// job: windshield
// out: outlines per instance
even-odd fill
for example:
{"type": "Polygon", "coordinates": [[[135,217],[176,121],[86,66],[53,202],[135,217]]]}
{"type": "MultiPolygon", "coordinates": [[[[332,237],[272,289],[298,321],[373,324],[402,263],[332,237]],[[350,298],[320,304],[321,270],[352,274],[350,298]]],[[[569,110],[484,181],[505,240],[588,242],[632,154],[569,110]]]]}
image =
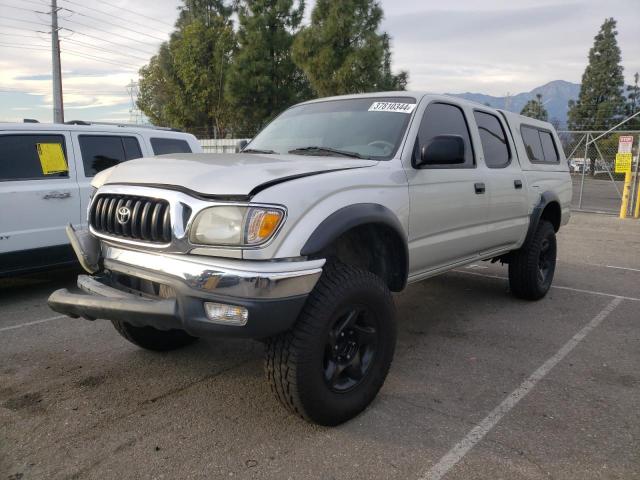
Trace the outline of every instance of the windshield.
{"type": "Polygon", "coordinates": [[[282,113],[253,139],[244,151],[248,153],[267,153],[338,156],[384,160],[392,158],[397,150],[416,104],[415,98],[403,97],[375,97],[327,101],[295,106],[282,113]]]}

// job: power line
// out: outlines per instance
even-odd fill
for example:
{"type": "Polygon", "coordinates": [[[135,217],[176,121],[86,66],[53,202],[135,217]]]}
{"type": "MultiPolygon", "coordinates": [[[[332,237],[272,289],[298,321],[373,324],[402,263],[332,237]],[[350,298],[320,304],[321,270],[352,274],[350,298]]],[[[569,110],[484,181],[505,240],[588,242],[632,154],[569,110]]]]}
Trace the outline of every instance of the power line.
{"type": "Polygon", "coordinates": [[[101,0],[101,3],[110,6],[119,10],[125,11],[137,16],[145,18],[173,28],[173,25],[171,25],[165,22],[146,15],[141,13],[136,12],[118,5],[116,5],[105,0],[101,0]]]}
{"type": "Polygon", "coordinates": [[[35,13],[48,14],[48,12],[44,12],[38,11],[32,9],[10,5],[4,4],[0,4],[0,6],[17,10],[26,11],[31,13],[35,13]]]}
{"type": "Polygon", "coordinates": [[[128,31],[151,38],[158,41],[165,41],[164,38],[159,37],[123,26],[121,22],[118,24],[101,19],[97,17],[82,13],[75,10],[70,9],[62,7],[63,9],[69,12],[94,20],[98,21],[104,24],[115,26],[116,28],[128,31]]]}
{"type": "Polygon", "coordinates": [[[15,38],[15,37],[26,38],[31,38],[40,40],[45,41],[42,37],[35,35],[15,34],[11,33],[13,34],[4,33],[0,32],[0,36],[5,36],[15,38]]]}
{"type": "Polygon", "coordinates": [[[121,62],[114,60],[110,60],[73,50],[65,49],[61,53],[70,55],[75,56],[87,58],[87,59],[98,60],[99,62],[128,67],[134,69],[138,69],[140,66],[131,64],[121,62]]]}
{"type": "MultiPolygon", "coordinates": [[[[88,92],[85,90],[73,90],[65,89],[65,92],[74,95],[97,96],[110,96],[127,97],[130,95],[125,91],[120,92],[112,91],[106,91],[88,92]]],[[[47,93],[35,90],[26,90],[7,87],[0,87],[0,93],[19,93],[37,95],[47,95],[47,93]]]]}
{"type": "Polygon", "coordinates": [[[139,57],[137,56],[108,49],[99,46],[73,39],[69,38],[63,38],[64,42],[69,42],[91,49],[102,51],[120,56],[127,57],[132,59],[141,60],[146,63],[148,60],[148,58],[139,57]]]}
{"type": "Polygon", "coordinates": [[[22,48],[32,50],[39,50],[46,51],[51,50],[47,47],[43,46],[32,46],[21,44],[4,43],[0,43],[0,47],[15,48],[22,48]]]}
{"type": "MultiPolygon", "coordinates": [[[[95,26],[73,20],[68,19],[60,19],[68,22],[73,23],[90,29],[94,31],[105,33],[113,36],[113,32],[95,27],[95,26]]],[[[149,47],[154,48],[153,46],[146,42],[139,40],[135,38],[126,36],[121,34],[119,34],[120,37],[149,47]]]]}
{"type": "Polygon", "coordinates": [[[13,18],[5,16],[1,19],[15,21],[19,22],[32,24],[49,27],[49,25],[45,23],[36,22],[27,20],[13,18]]]}
{"type": "Polygon", "coordinates": [[[115,42],[89,34],[77,31],[66,27],[62,27],[62,29],[73,33],[91,38],[99,41],[108,43],[113,45],[124,49],[133,50],[143,53],[147,55],[153,55],[146,51],[133,47],[123,44],[115,42]]]}
{"type": "MultiPolygon", "coordinates": [[[[114,14],[79,3],[72,0],[62,0],[66,3],[69,3],[83,8],[92,11],[114,18],[121,22],[123,17],[114,14]]],[[[127,23],[131,24],[136,25],[143,28],[149,29],[153,28],[146,24],[136,22],[130,19],[127,19],[127,23]]]]}
{"type": "Polygon", "coordinates": [[[21,4],[22,3],[24,2],[29,3],[43,7],[49,7],[50,5],[43,1],[31,0],[19,0],[21,4]]]}

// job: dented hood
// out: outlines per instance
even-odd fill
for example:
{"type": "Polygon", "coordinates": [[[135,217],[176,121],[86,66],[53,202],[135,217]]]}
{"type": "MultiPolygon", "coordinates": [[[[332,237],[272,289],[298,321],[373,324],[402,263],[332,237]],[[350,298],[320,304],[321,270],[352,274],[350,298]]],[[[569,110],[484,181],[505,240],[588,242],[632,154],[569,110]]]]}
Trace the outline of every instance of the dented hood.
{"type": "Polygon", "coordinates": [[[174,154],[138,159],[123,163],[112,169],[105,180],[104,184],[125,184],[171,186],[187,189],[207,196],[248,196],[273,184],[297,178],[340,170],[368,167],[375,165],[378,161],[343,157],[243,154],[174,154]]]}

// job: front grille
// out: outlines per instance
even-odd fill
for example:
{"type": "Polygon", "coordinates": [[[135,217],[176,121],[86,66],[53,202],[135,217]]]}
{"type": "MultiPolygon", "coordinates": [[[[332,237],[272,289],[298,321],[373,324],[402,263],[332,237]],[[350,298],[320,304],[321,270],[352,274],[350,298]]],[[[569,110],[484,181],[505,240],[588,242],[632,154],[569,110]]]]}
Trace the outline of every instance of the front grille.
{"type": "Polygon", "coordinates": [[[93,229],[97,232],[112,236],[158,243],[171,243],[171,224],[169,203],[165,200],[130,195],[110,194],[100,194],[93,202],[89,216],[89,222],[93,229]],[[122,208],[126,207],[128,211],[122,208]]]}

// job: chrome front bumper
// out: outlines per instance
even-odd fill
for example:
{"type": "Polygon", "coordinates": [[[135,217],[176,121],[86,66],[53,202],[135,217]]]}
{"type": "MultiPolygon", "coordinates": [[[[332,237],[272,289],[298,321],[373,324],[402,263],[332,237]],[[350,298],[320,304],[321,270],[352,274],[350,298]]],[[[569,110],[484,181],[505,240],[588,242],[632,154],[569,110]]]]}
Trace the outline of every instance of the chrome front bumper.
{"type": "MultiPolygon", "coordinates": [[[[162,330],[180,329],[198,337],[227,335],[260,338],[268,337],[285,331],[293,326],[311,291],[319,280],[325,260],[265,262],[225,259],[193,255],[131,250],[102,242],[99,253],[101,272],[93,276],[80,275],[77,286],[85,293],[74,293],[64,289],[53,292],[48,303],[53,310],[74,317],[123,321],[136,326],[150,326],[162,330]],[[209,302],[242,307],[248,312],[248,322],[243,325],[231,325],[214,321],[207,316],[204,305],[209,302]],[[120,275],[134,277],[170,287],[168,296],[156,297],[123,288],[119,280],[120,275]]],[[[71,242],[76,250],[92,244],[85,242],[71,242]]],[[[78,256],[86,256],[88,252],[77,251],[78,256]]]]}
{"type": "Polygon", "coordinates": [[[275,299],[308,294],[314,287],[320,277],[325,260],[268,262],[213,258],[195,255],[180,255],[153,253],[131,250],[103,244],[102,253],[104,269],[161,283],[179,281],[192,290],[195,296],[198,292],[213,293],[231,297],[257,299],[275,299]]]}

